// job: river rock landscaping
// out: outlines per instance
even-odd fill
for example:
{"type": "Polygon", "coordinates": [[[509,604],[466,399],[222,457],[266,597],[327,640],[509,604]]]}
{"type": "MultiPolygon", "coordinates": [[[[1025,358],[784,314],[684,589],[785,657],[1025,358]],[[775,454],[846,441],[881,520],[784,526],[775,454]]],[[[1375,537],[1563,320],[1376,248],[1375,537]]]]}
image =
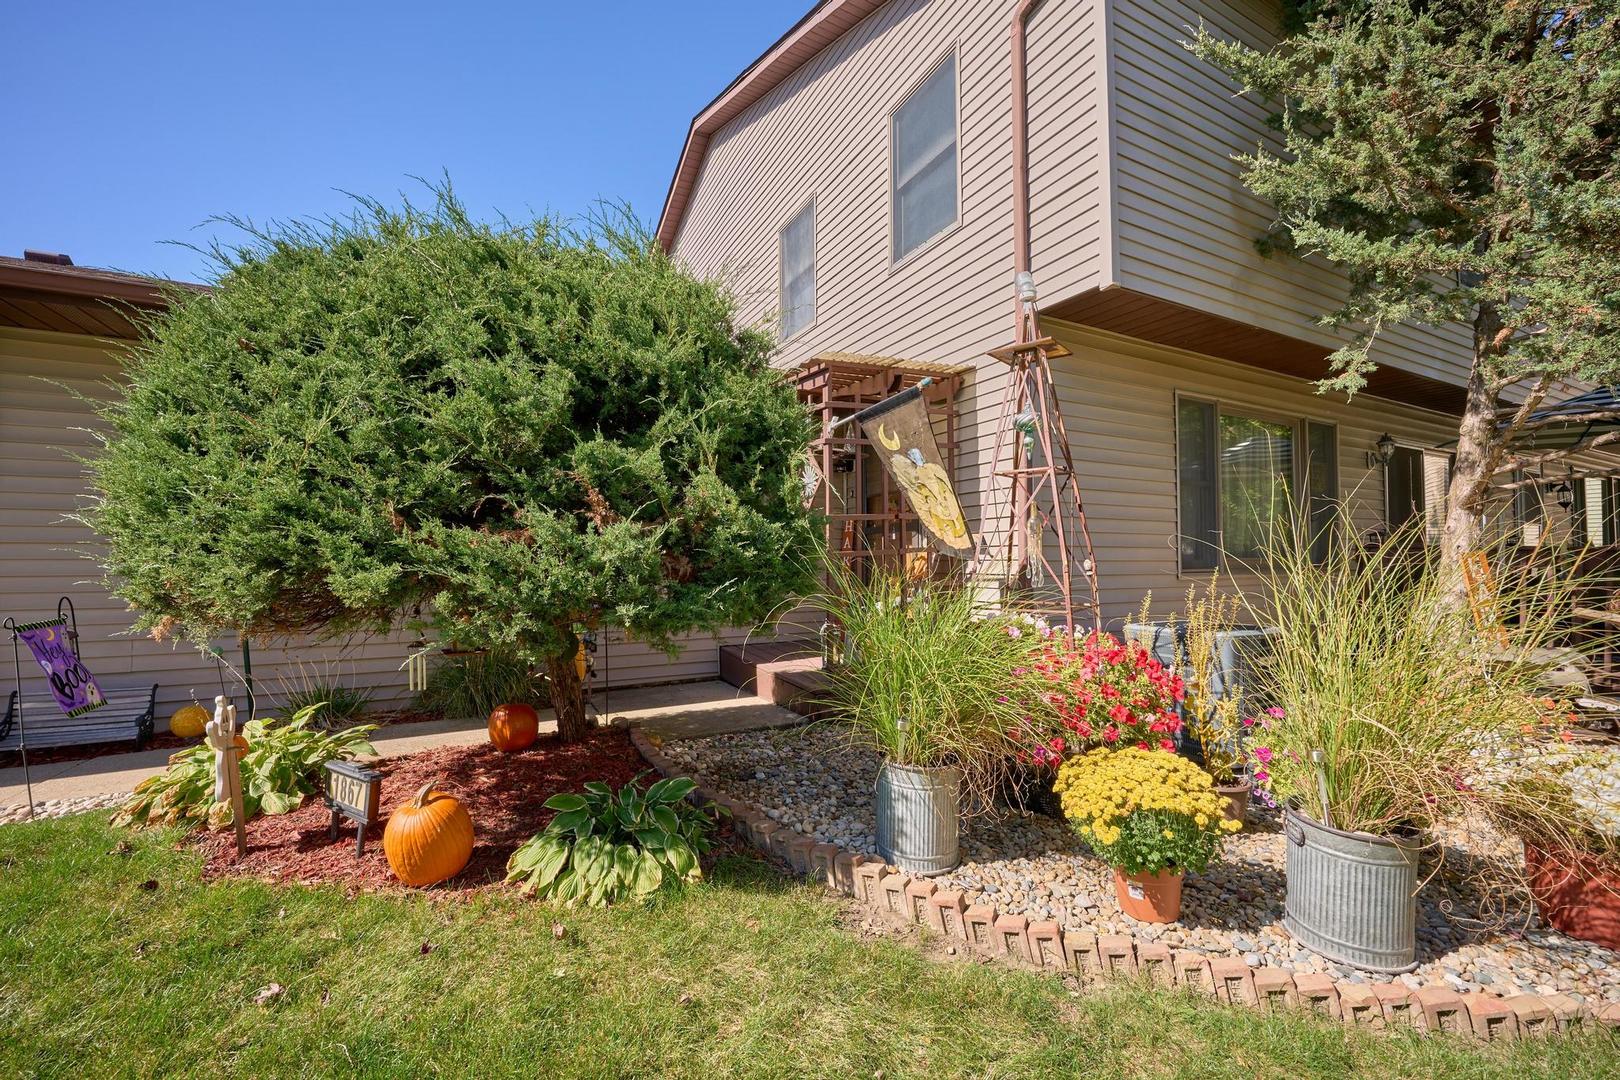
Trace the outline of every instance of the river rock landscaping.
{"type": "MultiPolygon", "coordinates": [[[[1527,897],[1481,896],[1452,864],[1466,865],[1470,854],[1462,837],[1447,845],[1445,863],[1419,894],[1418,971],[1395,977],[1367,973],[1328,961],[1297,946],[1283,927],[1285,841],[1276,816],[1257,808],[1247,830],[1227,839],[1221,855],[1204,874],[1186,878],[1181,921],[1161,926],[1137,922],[1118,910],[1109,868],[1092,856],[1063,822],[1039,814],[1013,811],[962,822],[960,867],[934,881],[994,904],[1001,912],[1057,921],[1065,927],[1100,933],[1128,933],[1139,939],[1296,972],[1319,972],[1352,982],[1402,982],[1412,986],[1441,983],[1459,991],[1569,993],[1593,1004],[1620,1002],[1620,954],[1540,927],[1527,897]],[[1521,912],[1516,931],[1492,930],[1489,915],[1505,911],[1521,912]]],[[[856,852],[876,854],[873,796],[880,762],[874,753],[852,745],[845,731],[823,723],[803,727],[667,742],[662,749],[683,771],[796,831],[856,852]]]]}

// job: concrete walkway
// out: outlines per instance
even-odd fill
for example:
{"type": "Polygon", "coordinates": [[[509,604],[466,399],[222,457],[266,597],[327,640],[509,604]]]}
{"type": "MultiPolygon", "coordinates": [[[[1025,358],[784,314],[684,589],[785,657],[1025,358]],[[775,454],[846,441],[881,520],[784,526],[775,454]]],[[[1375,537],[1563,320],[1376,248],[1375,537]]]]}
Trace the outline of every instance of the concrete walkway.
{"type": "MultiPolygon", "coordinates": [[[[720,681],[598,692],[595,703],[611,724],[639,724],[660,741],[803,723],[803,718],[720,681]]],[[[162,772],[174,750],[158,749],[31,766],[30,772],[35,803],[127,792],[145,778],[162,772]]],[[[476,744],[487,738],[486,721],[480,717],[394,725],[379,730],[372,740],[380,758],[398,757],[437,747],[476,744]]],[[[21,767],[0,769],[0,807],[19,806],[27,802],[21,767]]],[[[555,732],[555,721],[549,709],[541,712],[541,733],[555,732]]]]}

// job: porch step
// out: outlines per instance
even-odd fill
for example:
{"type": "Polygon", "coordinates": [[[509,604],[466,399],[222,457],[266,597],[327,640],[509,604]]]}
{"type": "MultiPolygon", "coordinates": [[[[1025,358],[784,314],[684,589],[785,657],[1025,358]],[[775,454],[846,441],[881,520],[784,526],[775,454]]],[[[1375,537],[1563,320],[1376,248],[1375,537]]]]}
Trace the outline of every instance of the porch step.
{"type": "Polygon", "coordinates": [[[812,640],[791,640],[722,646],[719,655],[719,674],[725,682],[805,716],[815,715],[816,710],[810,702],[824,690],[825,685],[818,643],[812,640]]]}

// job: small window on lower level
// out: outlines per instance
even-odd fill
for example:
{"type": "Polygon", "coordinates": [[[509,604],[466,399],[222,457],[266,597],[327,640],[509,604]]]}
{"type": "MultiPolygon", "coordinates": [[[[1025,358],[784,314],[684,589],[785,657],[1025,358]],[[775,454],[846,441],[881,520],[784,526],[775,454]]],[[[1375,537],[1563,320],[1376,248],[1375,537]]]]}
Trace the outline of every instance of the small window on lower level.
{"type": "Polygon", "coordinates": [[[1339,494],[1336,428],[1329,424],[1252,415],[1241,409],[1224,409],[1216,403],[1184,398],[1177,403],[1177,439],[1180,527],[1179,546],[1182,570],[1211,569],[1226,559],[1249,563],[1261,558],[1276,529],[1300,523],[1307,527],[1313,558],[1324,559],[1334,538],[1339,494]]]}

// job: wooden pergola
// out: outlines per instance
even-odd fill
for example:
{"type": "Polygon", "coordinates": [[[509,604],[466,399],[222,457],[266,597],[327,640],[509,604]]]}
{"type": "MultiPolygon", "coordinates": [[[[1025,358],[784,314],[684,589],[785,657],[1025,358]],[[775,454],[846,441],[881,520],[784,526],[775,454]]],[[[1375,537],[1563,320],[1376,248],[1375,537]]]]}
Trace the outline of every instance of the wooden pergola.
{"type": "Polygon", "coordinates": [[[955,401],[968,367],[844,352],[827,352],[806,361],[794,374],[800,398],[812,412],[821,434],[812,445],[813,461],[820,475],[809,503],[826,517],[827,549],[863,576],[875,568],[925,572],[932,555],[916,516],[898,489],[892,485],[871,444],[853,424],[834,424],[927,378],[933,381],[923,391],[942,457],[953,484],[956,478],[957,420],[955,401]]]}

